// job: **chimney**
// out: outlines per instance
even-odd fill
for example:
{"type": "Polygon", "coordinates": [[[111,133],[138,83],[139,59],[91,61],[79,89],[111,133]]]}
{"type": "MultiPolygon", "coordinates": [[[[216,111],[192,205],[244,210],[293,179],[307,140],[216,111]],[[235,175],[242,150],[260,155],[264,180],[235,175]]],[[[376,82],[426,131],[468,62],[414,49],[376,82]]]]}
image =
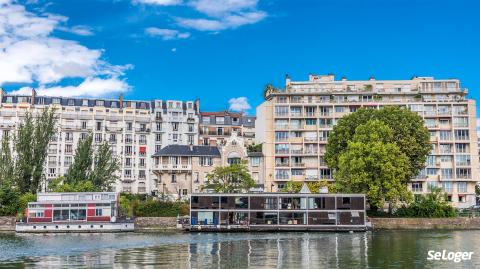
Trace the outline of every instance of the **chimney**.
{"type": "Polygon", "coordinates": [[[34,105],[35,103],[35,99],[37,94],[36,93],[35,89],[33,87],[32,89],[32,93],[31,104],[34,105]]]}
{"type": "Polygon", "coordinates": [[[123,108],[123,94],[120,94],[119,97],[119,108],[123,108]]]}
{"type": "Polygon", "coordinates": [[[347,77],[346,76],[342,76],[341,80],[343,81],[347,81],[347,77]]]}

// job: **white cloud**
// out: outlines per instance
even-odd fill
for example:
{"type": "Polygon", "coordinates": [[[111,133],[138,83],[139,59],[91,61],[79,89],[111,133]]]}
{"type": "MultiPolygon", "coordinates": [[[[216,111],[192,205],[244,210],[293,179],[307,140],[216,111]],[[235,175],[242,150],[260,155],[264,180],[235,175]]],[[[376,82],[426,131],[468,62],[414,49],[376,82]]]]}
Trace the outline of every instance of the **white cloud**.
{"type": "Polygon", "coordinates": [[[149,4],[166,6],[171,5],[177,5],[182,3],[182,1],[180,0],[133,0],[134,3],[149,4]]]}
{"type": "Polygon", "coordinates": [[[248,99],[245,97],[240,97],[236,98],[231,98],[229,101],[229,110],[234,111],[245,111],[251,109],[251,107],[249,103],[248,104],[248,99]]]}
{"type": "Polygon", "coordinates": [[[156,37],[160,37],[164,40],[183,39],[190,37],[190,33],[186,32],[180,32],[176,30],[170,29],[165,29],[153,27],[150,27],[145,29],[145,33],[150,36],[156,37]]]}
{"type": "Polygon", "coordinates": [[[192,19],[180,18],[176,20],[182,26],[186,28],[191,28],[200,31],[218,31],[228,29],[233,29],[244,25],[257,23],[265,18],[267,14],[261,11],[256,12],[240,13],[232,15],[229,15],[220,19],[192,19]]]}
{"type": "Polygon", "coordinates": [[[198,11],[207,15],[214,17],[221,17],[225,15],[250,9],[251,10],[256,10],[256,5],[257,7],[258,0],[193,0],[188,4],[193,7],[198,11]]]}
{"type": "MultiPolygon", "coordinates": [[[[102,51],[87,48],[75,41],[60,39],[52,36],[53,30],[62,28],[61,24],[67,21],[67,17],[55,15],[40,15],[27,11],[24,6],[12,2],[8,0],[0,0],[0,86],[6,83],[26,83],[35,85],[41,91],[63,95],[81,94],[81,90],[86,95],[107,95],[113,92],[128,90],[128,86],[122,77],[127,69],[132,67],[128,65],[124,66],[111,65],[102,59],[102,51]],[[67,78],[84,79],[79,85],[57,87],[52,86],[67,78]],[[93,87],[90,91],[86,86],[93,87]]],[[[77,27],[77,34],[87,34],[82,29],[77,27]]]]}
{"type": "Polygon", "coordinates": [[[71,28],[65,27],[59,27],[58,29],[63,31],[71,33],[82,36],[90,36],[94,35],[93,31],[90,27],[82,25],[77,25],[79,26],[69,27],[71,28]]]}
{"type": "Polygon", "coordinates": [[[177,48],[173,48],[172,47],[171,52],[176,52],[177,50],[177,48]]]}

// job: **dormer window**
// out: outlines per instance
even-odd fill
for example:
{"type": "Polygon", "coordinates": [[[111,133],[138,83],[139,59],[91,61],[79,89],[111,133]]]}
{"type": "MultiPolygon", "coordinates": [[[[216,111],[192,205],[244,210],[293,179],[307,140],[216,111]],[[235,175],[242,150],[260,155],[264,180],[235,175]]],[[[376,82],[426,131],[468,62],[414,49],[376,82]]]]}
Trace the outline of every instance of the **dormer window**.
{"type": "Polygon", "coordinates": [[[82,101],[82,106],[88,106],[88,100],[84,99],[82,101]]]}
{"type": "Polygon", "coordinates": [[[53,98],[52,101],[53,104],[60,104],[60,98],[53,98]]]}
{"type": "Polygon", "coordinates": [[[69,99],[67,104],[69,105],[67,106],[74,106],[75,104],[74,105],[74,100],[73,99],[69,99]]]}
{"type": "Polygon", "coordinates": [[[97,100],[96,102],[96,106],[104,106],[104,101],[102,100],[97,100]]]}

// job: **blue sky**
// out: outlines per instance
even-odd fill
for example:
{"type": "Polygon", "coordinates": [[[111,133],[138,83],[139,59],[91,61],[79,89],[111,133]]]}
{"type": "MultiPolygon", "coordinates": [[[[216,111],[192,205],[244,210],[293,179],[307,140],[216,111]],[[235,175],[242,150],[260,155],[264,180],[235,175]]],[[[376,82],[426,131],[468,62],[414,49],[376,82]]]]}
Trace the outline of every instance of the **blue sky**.
{"type": "MultiPolygon", "coordinates": [[[[366,79],[373,75],[378,79],[408,79],[413,75],[443,78],[459,78],[471,97],[479,97],[480,79],[477,66],[480,61],[480,18],[477,13],[480,8],[478,1],[457,0],[453,1],[359,0],[112,0],[53,1],[32,0],[26,1],[0,0],[0,85],[11,91],[33,86],[48,94],[102,96],[117,96],[121,92],[129,99],[193,99],[199,96],[203,110],[228,110],[230,98],[245,97],[252,108],[246,111],[254,114],[254,107],[262,102],[261,91],[266,83],[283,86],[286,72],[295,80],[305,80],[310,73],[324,74],[333,73],[339,78],[344,75],[349,79],[366,79]],[[10,17],[10,23],[1,22],[2,17],[10,17]]],[[[235,109],[247,108],[245,99],[234,99],[235,109]]]]}

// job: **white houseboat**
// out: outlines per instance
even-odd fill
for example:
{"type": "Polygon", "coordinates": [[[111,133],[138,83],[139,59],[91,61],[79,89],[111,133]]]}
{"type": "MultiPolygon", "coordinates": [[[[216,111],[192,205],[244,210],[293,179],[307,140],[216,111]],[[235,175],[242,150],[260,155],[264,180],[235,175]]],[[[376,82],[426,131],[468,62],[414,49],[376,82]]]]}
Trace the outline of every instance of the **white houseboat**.
{"type": "Polygon", "coordinates": [[[25,210],[25,219],[21,222],[17,222],[16,229],[17,232],[34,232],[38,233],[49,232],[113,232],[134,231],[134,223],[131,221],[120,221],[118,218],[118,194],[114,192],[82,192],[80,193],[37,193],[37,202],[30,202],[25,210]]]}

